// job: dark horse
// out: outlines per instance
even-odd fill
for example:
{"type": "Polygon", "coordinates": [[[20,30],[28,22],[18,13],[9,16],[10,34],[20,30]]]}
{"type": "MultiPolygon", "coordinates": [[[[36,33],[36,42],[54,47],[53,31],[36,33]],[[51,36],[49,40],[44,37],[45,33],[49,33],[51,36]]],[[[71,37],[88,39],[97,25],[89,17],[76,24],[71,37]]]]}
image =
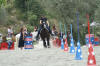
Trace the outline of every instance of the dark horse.
{"type": "Polygon", "coordinates": [[[42,28],[40,32],[40,36],[43,41],[43,46],[46,48],[50,48],[50,44],[49,41],[50,37],[50,33],[48,29],[46,28],[46,24],[42,24],[42,28]],[[47,39],[47,44],[46,42],[47,39]]]}

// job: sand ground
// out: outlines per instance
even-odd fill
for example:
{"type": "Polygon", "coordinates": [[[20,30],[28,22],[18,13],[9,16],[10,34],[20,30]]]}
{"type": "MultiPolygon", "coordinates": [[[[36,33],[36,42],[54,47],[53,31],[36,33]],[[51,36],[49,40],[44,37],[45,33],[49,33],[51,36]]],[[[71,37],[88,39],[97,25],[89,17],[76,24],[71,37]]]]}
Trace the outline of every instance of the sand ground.
{"type": "MultiPolygon", "coordinates": [[[[82,53],[83,59],[81,60],[75,60],[75,54],[70,54],[68,50],[68,52],[65,52],[59,48],[54,47],[52,46],[53,47],[46,49],[48,48],[43,48],[41,40],[38,45],[35,45],[34,49],[28,50],[21,50],[17,48],[14,50],[0,50],[0,66],[87,66],[88,54],[88,48],[85,46],[81,47],[82,51],[82,53]]],[[[100,51],[100,46],[95,46],[97,47],[94,47],[95,56],[96,58],[96,62],[97,66],[100,66],[100,53],[99,49],[100,51]]]]}

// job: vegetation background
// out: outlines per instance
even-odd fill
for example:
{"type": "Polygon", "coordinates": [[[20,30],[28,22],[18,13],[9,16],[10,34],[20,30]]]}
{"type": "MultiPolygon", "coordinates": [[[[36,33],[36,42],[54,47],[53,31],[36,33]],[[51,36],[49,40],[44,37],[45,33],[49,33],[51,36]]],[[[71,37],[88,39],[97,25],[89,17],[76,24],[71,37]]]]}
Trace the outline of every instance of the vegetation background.
{"type": "MultiPolygon", "coordinates": [[[[95,22],[99,24],[100,24],[100,0],[0,0],[0,33],[7,34],[7,29],[10,25],[13,29],[15,34],[16,33],[19,33],[20,29],[23,25],[26,25],[28,29],[29,32],[33,31],[34,26],[39,26],[39,20],[41,16],[41,15],[45,15],[48,19],[48,20],[50,23],[52,29],[52,25],[55,24],[59,32],[59,23],[60,21],[63,25],[66,24],[67,26],[67,31],[70,31],[70,24],[74,25],[73,26],[73,36],[75,41],[77,41],[77,20],[76,13],[78,10],[79,14],[79,22],[80,36],[81,44],[85,44],[85,35],[86,35],[88,30],[87,29],[87,21],[86,14],[89,14],[90,18],[90,23],[95,22]]],[[[91,33],[95,34],[95,36],[100,36],[100,27],[96,25],[97,26],[91,26],[91,33]]],[[[64,33],[64,28],[63,30],[64,33]]],[[[65,27],[61,27],[63,28],[65,27]]]]}

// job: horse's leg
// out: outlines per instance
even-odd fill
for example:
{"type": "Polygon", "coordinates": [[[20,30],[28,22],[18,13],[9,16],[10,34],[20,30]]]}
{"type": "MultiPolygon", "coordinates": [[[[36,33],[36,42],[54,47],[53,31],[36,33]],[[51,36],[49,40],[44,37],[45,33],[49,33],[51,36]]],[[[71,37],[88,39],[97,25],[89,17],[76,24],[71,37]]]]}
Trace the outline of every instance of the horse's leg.
{"type": "Polygon", "coordinates": [[[47,43],[49,49],[50,47],[49,38],[47,38],[47,43]]]}
{"type": "Polygon", "coordinates": [[[43,45],[46,49],[47,48],[46,43],[44,38],[43,40],[43,45]]]}

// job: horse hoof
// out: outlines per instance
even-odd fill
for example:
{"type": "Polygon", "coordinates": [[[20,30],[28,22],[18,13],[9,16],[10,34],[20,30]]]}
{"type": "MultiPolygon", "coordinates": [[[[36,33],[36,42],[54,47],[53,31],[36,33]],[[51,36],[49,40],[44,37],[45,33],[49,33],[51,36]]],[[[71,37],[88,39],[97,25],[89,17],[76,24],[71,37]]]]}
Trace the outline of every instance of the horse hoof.
{"type": "Polygon", "coordinates": [[[47,48],[47,46],[44,46],[44,48],[47,48]]]}
{"type": "Polygon", "coordinates": [[[47,47],[50,48],[50,46],[47,47]]]}

